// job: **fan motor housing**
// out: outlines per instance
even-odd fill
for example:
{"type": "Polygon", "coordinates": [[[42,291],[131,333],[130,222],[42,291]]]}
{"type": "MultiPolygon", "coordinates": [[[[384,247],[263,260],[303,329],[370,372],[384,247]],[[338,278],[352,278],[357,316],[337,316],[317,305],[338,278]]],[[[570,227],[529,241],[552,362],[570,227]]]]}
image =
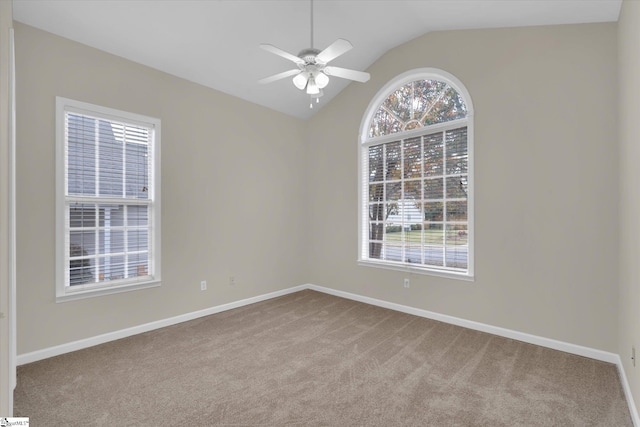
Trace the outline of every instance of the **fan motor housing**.
{"type": "Polygon", "coordinates": [[[309,64],[313,64],[317,63],[316,57],[320,52],[320,50],[313,48],[308,48],[303,50],[298,54],[298,58],[299,57],[305,61],[305,63],[309,64]]]}

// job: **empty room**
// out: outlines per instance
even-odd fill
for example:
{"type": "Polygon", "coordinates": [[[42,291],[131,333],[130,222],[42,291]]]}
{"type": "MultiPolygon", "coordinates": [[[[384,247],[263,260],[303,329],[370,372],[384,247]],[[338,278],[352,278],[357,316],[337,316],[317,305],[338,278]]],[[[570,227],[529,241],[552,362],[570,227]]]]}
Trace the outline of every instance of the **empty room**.
{"type": "Polygon", "coordinates": [[[638,426],[640,319],[640,152],[640,2],[633,0],[413,0],[254,0],[250,1],[0,0],[0,419],[8,425],[151,426],[173,423],[197,426],[638,426]]]}

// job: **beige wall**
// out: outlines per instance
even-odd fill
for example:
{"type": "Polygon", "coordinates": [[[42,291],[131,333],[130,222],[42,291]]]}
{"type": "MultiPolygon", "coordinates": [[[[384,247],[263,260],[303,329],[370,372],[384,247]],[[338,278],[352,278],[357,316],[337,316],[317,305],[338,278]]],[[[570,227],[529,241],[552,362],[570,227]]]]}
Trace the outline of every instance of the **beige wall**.
{"type": "Polygon", "coordinates": [[[429,33],[388,52],[369,68],[372,78],[367,84],[352,84],[309,122],[309,154],[310,260],[309,281],[319,285],[597,349],[617,352],[617,246],[618,162],[616,134],[616,24],[599,24],[429,33]],[[422,275],[410,275],[411,288],[403,289],[404,273],[357,266],[357,150],[359,126],[369,102],[386,82],[406,71],[423,67],[436,67],[457,76],[470,92],[475,110],[475,255],[476,279],[473,283],[422,275]]]}
{"type": "Polygon", "coordinates": [[[298,285],[305,282],[304,257],[306,217],[300,211],[306,192],[306,155],[302,122],[281,114],[21,24],[16,23],[18,144],[17,156],[18,272],[18,354],[25,353],[298,285]],[[54,161],[54,124],[56,95],[160,118],[162,122],[162,287],[55,304],[54,161]],[[209,289],[202,293],[199,288],[200,280],[207,280],[209,289]],[[232,287],[227,283],[232,274],[238,283],[232,287]]]}
{"type": "Polygon", "coordinates": [[[640,233],[640,169],[637,164],[640,154],[640,2],[632,1],[624,1],[621,12],[618,29],[619,69],[619,106],[620,178],[620,215],[619,219],[620,249],[620,313],[619,346],[617,351],[621,357],[628,381],[636,402],[640,396],[640,366],[633,367],[630,357],[632,345],[636,347],[640,357],[640,250],[638,237],[640,233]]]}

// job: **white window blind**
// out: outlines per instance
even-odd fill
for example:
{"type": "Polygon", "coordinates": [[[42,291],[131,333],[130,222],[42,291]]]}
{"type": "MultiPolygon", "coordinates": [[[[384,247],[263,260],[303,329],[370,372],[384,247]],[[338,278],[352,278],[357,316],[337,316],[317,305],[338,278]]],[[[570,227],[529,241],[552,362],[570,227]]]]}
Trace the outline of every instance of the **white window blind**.
{"type": "Polygon", "coordinates": [[[59,98],[59,118],[62,129],[62,168],[63,192],[61,204],[63,211],[61,217],[63,264],[58,293],[59,297],[85,292],[119,289],[132,285],[143,284],[159,280],[159,208],[156,169],[159,129],[159,121],[127,113],[59,98]]]}
{"type": "Polygon", "coordinates": [[[373,259],[466,271],[468,264],[468,178],[467,127],[462,127],[369,146],[368,168],[369,246],[368,257],[373,259]]]}

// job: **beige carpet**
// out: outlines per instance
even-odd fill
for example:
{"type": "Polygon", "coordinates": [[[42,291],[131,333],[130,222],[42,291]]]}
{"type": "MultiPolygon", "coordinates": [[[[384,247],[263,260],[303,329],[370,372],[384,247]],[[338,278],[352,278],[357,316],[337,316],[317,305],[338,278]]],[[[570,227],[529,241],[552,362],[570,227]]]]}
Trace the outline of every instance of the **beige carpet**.
{"type": "Polygon", "coordinates": [[[23,366],[18,368],[18,383],[15,395],[15,416],[28,416],[33,426],[479,426],[633,426],[615,365],[613,365],[308,290],[23,366]]]}

